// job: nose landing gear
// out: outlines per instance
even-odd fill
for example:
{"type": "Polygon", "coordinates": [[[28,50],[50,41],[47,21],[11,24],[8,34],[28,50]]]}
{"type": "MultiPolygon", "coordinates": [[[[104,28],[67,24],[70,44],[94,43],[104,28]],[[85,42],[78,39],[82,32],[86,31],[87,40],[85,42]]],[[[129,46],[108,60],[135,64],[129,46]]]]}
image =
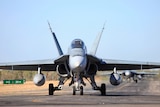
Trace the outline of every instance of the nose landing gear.
{"type": "Polygon", "coordinates": [[[76,95],[76,91],[80,91],[80,95],[83,95],[83,86],[80,86],[79,89],[75,89],[77,88],[74,86],[73,87],[73,95],[76,95]]]}

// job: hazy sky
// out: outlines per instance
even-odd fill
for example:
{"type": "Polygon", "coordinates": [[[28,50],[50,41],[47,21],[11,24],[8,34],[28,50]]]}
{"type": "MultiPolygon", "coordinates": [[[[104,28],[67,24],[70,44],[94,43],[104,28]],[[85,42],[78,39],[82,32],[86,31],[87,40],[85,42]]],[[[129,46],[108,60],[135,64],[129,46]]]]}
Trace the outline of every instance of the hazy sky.
{"type": "Polygon", "coordinates": [[[98,34],[101,30],[104,22],[106,21],[105,29],[96,55],[101,58],[110,59],[132,60],[135,61],[143,61],[160,62],[160,0],[78,0],[23,0],[0,0],[0,62],[20,61],[31,60],[43,59],[58,58],[58,52],[48,27],[47,20],[49,20],[55,32],[64,52],[67,53],[68,47],[73,39],[78,38],[82,39],[85,43],[89,52],[94,40],[98,34]]]}

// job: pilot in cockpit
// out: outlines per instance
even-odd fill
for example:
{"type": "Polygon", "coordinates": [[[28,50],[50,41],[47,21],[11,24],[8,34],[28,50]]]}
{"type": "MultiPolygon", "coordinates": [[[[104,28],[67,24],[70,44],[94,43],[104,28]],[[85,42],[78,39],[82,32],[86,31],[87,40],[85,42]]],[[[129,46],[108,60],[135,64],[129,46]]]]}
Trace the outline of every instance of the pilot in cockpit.
{"type": "Polygon", "coordinates": [[[84,50],[84,45],[83,41],[79,39],[76,39],[72,41],[71,48],[83,48],[84,50]]]}

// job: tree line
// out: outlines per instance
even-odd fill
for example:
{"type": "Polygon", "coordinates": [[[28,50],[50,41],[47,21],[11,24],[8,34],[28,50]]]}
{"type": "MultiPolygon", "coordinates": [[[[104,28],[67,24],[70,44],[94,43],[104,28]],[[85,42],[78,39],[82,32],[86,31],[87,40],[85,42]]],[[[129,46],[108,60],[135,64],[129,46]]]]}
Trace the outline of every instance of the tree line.
{"type": "MultiPolygon", "coordinates": [[[[21,79],[25,79],[27,81],[32,81],[35,74],[37,74],[37,71],[16,71],[12,70],[14,71],[10,70],[9,71],[7,70],[3,70],[5,71],[0,71],[0,81],[7,80],[21,79]]],[[[57,72],[52,72],[54,71],[50,72],[47,71],[45,72],[46,71],[42,72],[46,77],[46,80],[58,80],[59,76],[58,77],[57,72]]]]}

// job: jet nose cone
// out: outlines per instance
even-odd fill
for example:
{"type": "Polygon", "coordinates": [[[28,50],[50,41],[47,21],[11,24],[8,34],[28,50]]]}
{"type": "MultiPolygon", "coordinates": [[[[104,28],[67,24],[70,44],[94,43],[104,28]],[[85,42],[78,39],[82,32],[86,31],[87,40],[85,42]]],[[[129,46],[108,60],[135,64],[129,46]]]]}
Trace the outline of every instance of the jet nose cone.
{"type": "Polygon", "coordinates": [[[73,65],[73,68],[76,68],[81,66],[81,60],[78,60],[80,61],[76,61],[73,65]]]}
{"type": "Polygon", "coordinates": [[[86,65],[85,58],[81,56],[73,56],[75,57],[71,57],[69,63],[69,67],[70,65],[71,70],[76,71],[80,71],[84,69],[86,65]]]}
{"type": "Polygon", "coordinates": [[[125,75],[128,76],[130,76],[131,72],[130,74],[130,71],[125,71],[125,75]]]}

